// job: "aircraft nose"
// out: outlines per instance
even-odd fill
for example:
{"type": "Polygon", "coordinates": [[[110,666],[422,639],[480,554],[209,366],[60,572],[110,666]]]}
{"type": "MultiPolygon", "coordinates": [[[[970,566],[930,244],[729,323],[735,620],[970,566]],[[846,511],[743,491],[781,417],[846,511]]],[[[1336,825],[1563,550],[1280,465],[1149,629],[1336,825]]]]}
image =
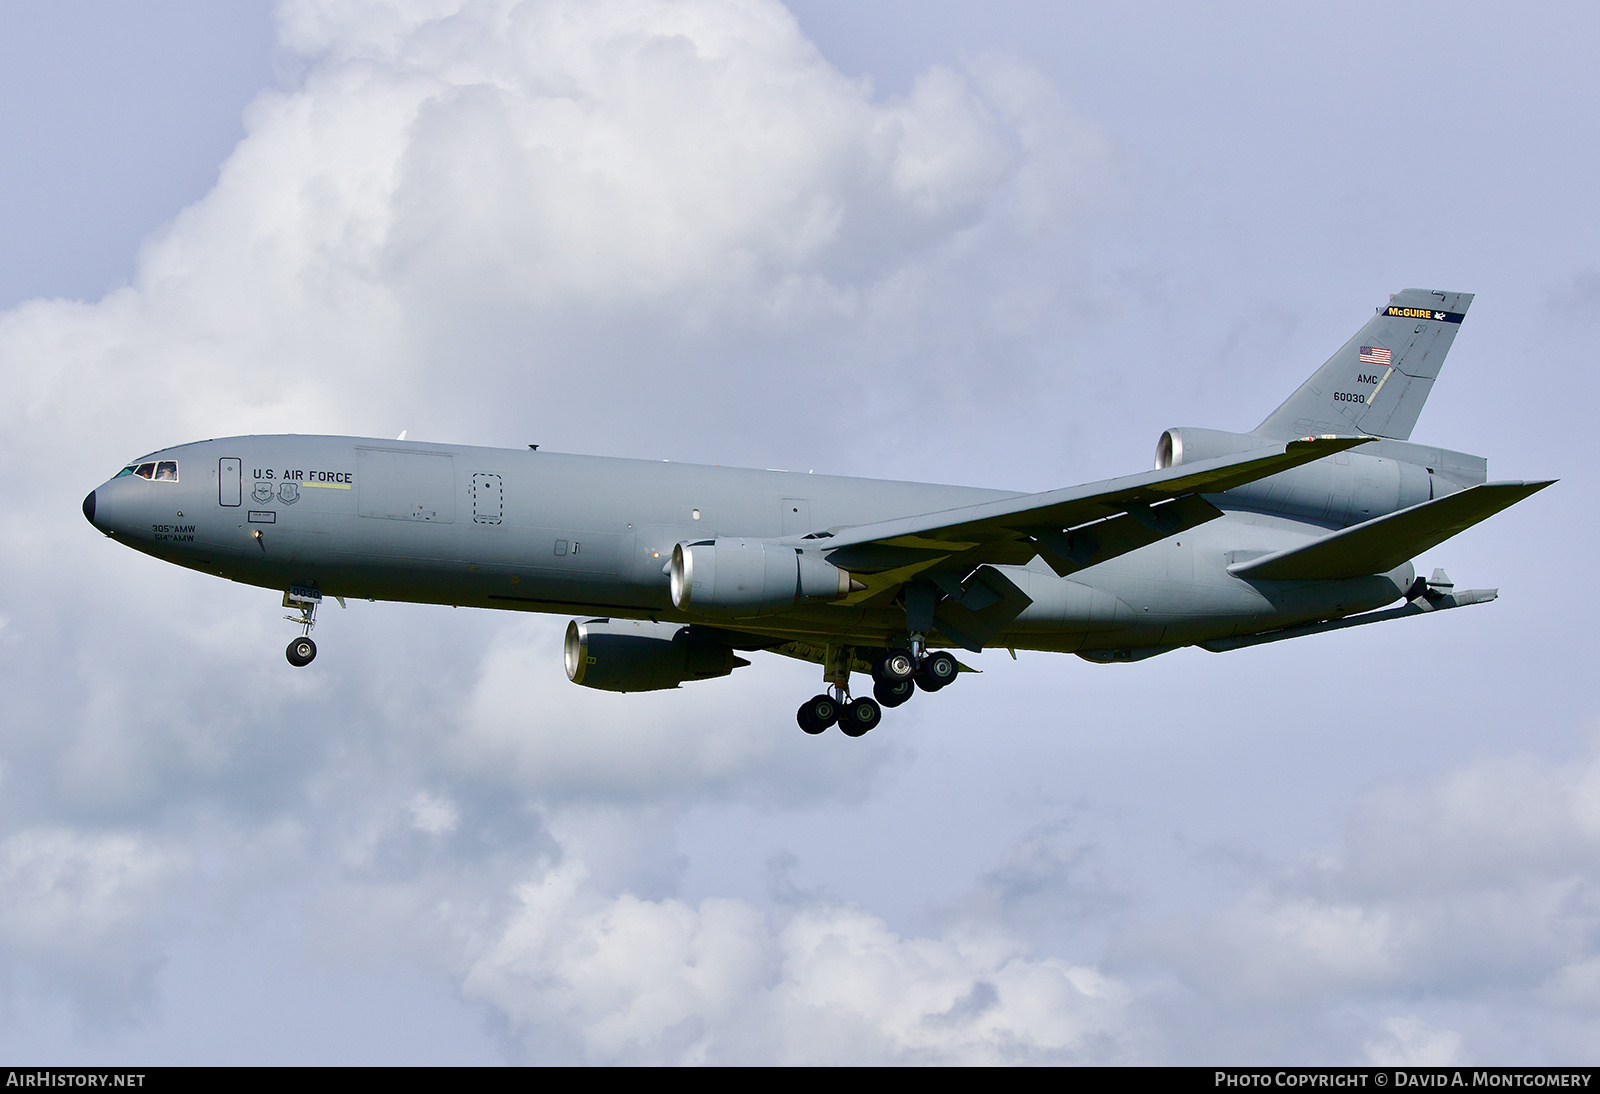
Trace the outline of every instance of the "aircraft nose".
{"type": "Polygon", "coordinates": [[[91,491],[85,498],[82,504],[82,510],[87,520],[93,525],[94,521],[96,508],[96,491],[91,491]]]}

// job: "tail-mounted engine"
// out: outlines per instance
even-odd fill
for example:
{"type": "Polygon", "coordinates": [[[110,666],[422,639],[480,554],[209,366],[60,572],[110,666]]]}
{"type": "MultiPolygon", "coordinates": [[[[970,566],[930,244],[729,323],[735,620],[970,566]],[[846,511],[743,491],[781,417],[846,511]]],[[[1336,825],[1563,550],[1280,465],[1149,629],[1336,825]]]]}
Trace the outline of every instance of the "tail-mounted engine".
{"type": "MultiPolygon", "coordinates": [[[[1389,439],[1378,439],[1352,451],[1344,452],[1229,490],[1225,496],[1232,505],[1340,526],[1364,522],[1486,481],[1487,465],[1482,457],[1389,439]]],[[[1158,470],[1228,456],[1282,443],[1264,436],[1186,427],[1164,431],[1157,443],[1155,465],[1158,470]]]]}
{"type": "Polygon", "coordinates": [[[677,688],[684,681],[726,676],[736,668],[750,664],[729,647],[691,626],[628,620],[592,619],[584,622],[570,621],[564,644],[565,669],[571,681],[583,686],[615,692],[634,692],[677,688]]]}
{"type": "Polygon", "coordinates": [[[1275,445],[1279,442],[1249,434],[1239,434],[1218,430],[1187,427],[1181,429],[1175,428],[1164,431],[1159,439],[1156,451],[1155,468],[1160,470],[1184,464],[1233,455],[1257,448],[1275,445]]]}
{"type": "Polygon", "coordinates": [[[752,616],[787,611],[805,599],[831,600],[846,596],[852,589],[850,574],[825,561],[789,547],[760,540],[742,539],[722,539],[675,545],[669,567],[672,602],[680,611],[737,616],[752,616]]]}

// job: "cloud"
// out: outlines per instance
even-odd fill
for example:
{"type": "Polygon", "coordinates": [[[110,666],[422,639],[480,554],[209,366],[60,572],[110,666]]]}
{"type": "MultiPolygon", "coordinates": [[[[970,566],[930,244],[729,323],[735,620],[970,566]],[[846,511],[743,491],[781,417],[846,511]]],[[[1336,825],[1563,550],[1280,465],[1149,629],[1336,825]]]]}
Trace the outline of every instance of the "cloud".
{"type": "Polygon", "coordinates": [[[1436,1029],[1414,1016],[1401,1016],[1383,1021],[1384,1035],[1367,1043],[1365,1049],[1367,1060],[1373,1065],[1383,1067],[1406,1067],[1439,1066],[1463,1062],[1460,1054],[1461,1036],[1453,1031],[1436,1029]]]}
{"type": "MultiPolygon", "coordinates": [[[[464,871],[460,854],[396,874],[377,867],[386,835],[349,859],[344,878],[326,892],[325,930],[344,919],[382,950],[404,937],[471,1001],[498,1015],[518,1058],[596,1062],[833,1063],[1170,1062],[1282,1059],[1417,1066],[1467,1061],[1581,1060],[1600,1020],[1600,900],[1592,889],[1597,848],[1589,789],[1600,763],[1593,753],[1562,764],[1511,756],[1484,760],[1431,781],[1376,790],[1351,812],[1342,841],[1289,867],[1269,869],[1251,889],[1182,918],[1154,915],[1130,884],[1105,870],[1098,847],[1063,823],[1027,832],[918,928],[896,927],[859,904],[789,882],[794,856],[776,858],[767,901],[714,895],[685,900],[671,868],[674,809],[603,802],[551,807],[542,818],[546,837],[464,871]],[[1410,848],[1457,858],[1445,884],[1406,871],[1410,848]],[[1546,818],[1536,827],[1512,823],[1533,809],[1546,818]]],[[[394,810],[389,831],[419,831],[434,799],[394,810]]]]}
{"type": "MultiPolygon", "coordinates": [[[[1061,104],[1046,79],[1002,57],[931,69],[892,99],[832,68],[778,3],[634,0],[460,3],[283,3],[277,18],[290,76],[256,98],[214,189],[148,238],[131,283],[98,301],[35,300],[0,314],[1,568],[21,579],[0,588],[0,667],[8,687],[1,856],[10,881],[1,925],[12,969],[40,969],[86,1013],[136,1015],[172,938],[309,907],[307,934],[369,952],[415,950],[438,968],[462,968],[514,892],[523,912],[472,980],[516,1017],[542,1012],[507,988],[550,954],[575,985],[603,967],[533,944],[532,861],[587,877],[570,898],[601,938],[652,930],[683,945],[635,1010],[580,996],[570,1036],[589,1053],[664,1052],[672,1014],[693,1012],[711,1030],[728,991],[748,1001],[745,934],[772,970],[809,952],[740,901],[677,903],[673,825],[691,803],[736,802],[767,810],[864,801],[911,753],[887,738],[847,752],[814,749],[792,726],[793,704],[816,687],[812,666],[761,665],[716,684],[653,696],[590,695],[561,680],[557,628],[479,613],[368,605],[324,611],[316,673],[286,671],[274,596],[161,565],[93,535],[77,511],[80,497],[134,454],[189,439],[252,432],[325,432],[516,444],[767,464],[884,451],[907,470],[961,438],[903,428],[908,411],[959,402],[973,386],[1042,369],[1021,347],[1051,318],[1072,235],[1109,169],[1102,138],[1061,104]],[[725,934],[731,957],[699,980],[686,971],[725,934]],[[71,891],[83,909],[54,916],[71,891]]],[[[1010,1013],[1009,966],[946,955],[937,1013],[1010,1013]]],[[[843,917],[867,949],[910,953],[865,912],[843,917]]],[[[1029,1026],[1022,1043],[1060,1047],[1063,1034],[1029,1026]]],[[[873,1051],[923,1052],[907,1032],[873,1051]]],[[[1020,413],[1046,413],[1019,390],[1020,413]]],[[[981,414],[953,427],[982,434],[981,414]]]]}
{"type": "Polygon", "coordinates": [[[35,383],[22,403],[63,426],[94,420],[119,430],[101,440],[122,444],[129,410],[142,412],[152,438],[249,429],[388,430],[400,419],[435,436],[519,436],[537,422],[570,445],[596,429],[668,442],[688,423],[715,421],[723,453],[753,442],[766,427],[749,408],[781,408],[796,429],[836,442],[840,407],[900,388],[898,363],[917,353],[929,381],[949,382],[987,329],[1047,314],[1057,245],[1087,205],[1106,158],[1090,127],[1067,114],[1041,78],[993,57],[965,72],[931,68],[903,98],[885,102],[829,66],[776,3],[617,1],[591,5],[473,2],[440,6],[287,4],[279,12],[283,37],[308,63],[296,86],[263,93],[247,111],[247,135],[222,169],[216,188],[146,246],[133,286],[95,305],[36,301],[0,323],[0,359],[35,383]],[[975,323],[955,358],[930,332],[975,323]]]}
{"type": "Polygon", "coordinates": [[[589,1061],[693,1063],[778,1062],[794,1064],[1043,1062],[1098,1058],[1114,1045],[1126,999],[1125,989],[1097,972],[1050,958],[1030,958],[1002,938],[906,938],[863,909],[836,902],[808,901],[769,917],[744,901],[710,898],[694,906],[679,900],[645,901],[628,894],[606,900],[586,887],[581,867],[569,864],[519,888],[520,907],[502,934],[469,971],[462,990],[504,1012],[516,1033],[547,1052],[564,1033],[577,1057],[589,1061]]]}
{"type": "Polygon", "coordinates": [[[736,670],[731,678],[663,692],[620,695],[569,686],[561,668],[561,628],[542,623],[506,628],[485,657],[459,727],[444,746],[447,756],[473,777],[506,785],[550,803],[639,803],[730,798],[777,807],[824,800],[861,801],[878,776],[905,762],[908,749],[891,738],[869,740],[848,755],[808,747],[810,740],[795,731],[791,706],[774,702],[775,682],[781,680],[790,694],[805,695],[819,683],[815,666],[765,663],[736,670]]]}
{"type": "MultiPolygon", "coordinates": [[[[99,301],[34,301],[0,315],[0,567],[0,667],[8,689],[0,799],[0,955],[14,1002],[44,986],[102,1025],[144,1014],[165,953],[187,932],[241,933],[277,916],[331,967],[360,960],[415,964],[494,1016],[522,1058],[658,1062],[1032,1062],[1297,1056],[1375,1062],[1583,1055],[1600,1014],[1599,761],[1493,758],[1365,799],[1331,852],[1256,877],[1248,892],[1174,919],[1146,911],[1141,892],[1075,824],[1030,829],[916,924],[823,891],[686,897],[678,829],[694,807],[765,814],[864,808],[941,742],[936,732],[819,748],[791,725],[816,669],[765,660],[722,681],[641,697],[586,693],[560,678],[559,624],[432,608],[356,604],[324,613],[315,673],[286,670],[274,597],[161,565],[92,536],[76,510],[83,493],[134,453],[191,438],[245,432],[343,432],[757,463],[927,477],[1026,464],[1070,429],[1076,232],[1119,170],[1105,142],[1037,72],[998,56],[929,70],[890,99],[832,69],[778,4],[753,2],[419,3],[286,3],[278,19],[293,78],[257,98],[214,190],[149,240],[132,283],[99,301]]],[[[1111,708],[1072,707],[1087,724],[1111,708]]]]}
{"type": "Polygon", "coordinates": [[[120,1006],[127,998],[148,998],[161,960],[161,920],[171,915],[170,885],[187,870],[186,854],[133,832],[88,833],[59,828],[34,828],[19,831],[0,842],[0,966],[13,992],[56,1000],[64,997],[78,1004],[80,1019],[95,1021],[125,1019],[120,1006]]]}
{"type": "Polygon", "coordinates": [[[1563,764],[1520,755],[1487,758],[1447,773],[1429,785],[1392,786],[1372,793],[1351,812],[1340,848],[1269,877],[1240,899],[1191,923],[1166,922],[1132,944],[1123,956],[1158,962],[1189,999],[1179,1010],[1221,1012],[1214,1032],[1240,1046],[1312,1042],[1307,1030],[1340,1027],[1366,1038],[1321,1046],[1335,1058],[1436,1063],[1460,1059],[1569,1059],[1582,1037],[1592,1037],[1600,1007],[1594,974],[1600,952],[1600,827],[1596,815],[1600,759],[1593,751],[1563,764]]]}

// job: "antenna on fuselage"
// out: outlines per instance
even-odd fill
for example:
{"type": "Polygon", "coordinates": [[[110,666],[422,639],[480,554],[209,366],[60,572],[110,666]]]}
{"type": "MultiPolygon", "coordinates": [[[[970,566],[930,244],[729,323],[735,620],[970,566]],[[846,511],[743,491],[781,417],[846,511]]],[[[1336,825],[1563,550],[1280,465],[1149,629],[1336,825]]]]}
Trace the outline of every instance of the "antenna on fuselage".
{"type": "Polygon", "coordinates": [[[406,438],[408,431],[403,429],[399,435],[398,434],[397,440],[404,441],[406,438]]]}

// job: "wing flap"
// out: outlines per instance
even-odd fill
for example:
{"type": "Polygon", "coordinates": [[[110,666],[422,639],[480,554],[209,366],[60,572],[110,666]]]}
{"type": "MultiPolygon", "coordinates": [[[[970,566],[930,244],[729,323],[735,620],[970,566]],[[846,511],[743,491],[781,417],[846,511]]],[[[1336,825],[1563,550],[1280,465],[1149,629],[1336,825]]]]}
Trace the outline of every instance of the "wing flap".
{"type": "Polygon", "coordinates": [[[1032,599],[999,571],[990,566],[981,566],[960,588],[960,597],[947,597],[938,603],[934,616],[935,625],[939,633],[967,649],[979,653],[990,639],[1019,615],[1032,603],[1032,599]]]}
{"type": "Polygon", "coordinates": [[[1220,517],[1223,512],[1198,495],[1187,495],[1155,507],[1133,509],[1128,513],[1066,531],[1047,527],[1031,527],[1026,530],[1037,545],[1039,554],[1061,578],[1220,517]]]}
{"type": "Polygon", "coordinates": [[[1551,484],[1554,480],[1534,482],[1504,482],[1483,484],[1355,525],[1301,546],[1230,566],[1229,571],[1237,576],[1254,580],[1334,580],[1384,573],[1551,484]]]}

